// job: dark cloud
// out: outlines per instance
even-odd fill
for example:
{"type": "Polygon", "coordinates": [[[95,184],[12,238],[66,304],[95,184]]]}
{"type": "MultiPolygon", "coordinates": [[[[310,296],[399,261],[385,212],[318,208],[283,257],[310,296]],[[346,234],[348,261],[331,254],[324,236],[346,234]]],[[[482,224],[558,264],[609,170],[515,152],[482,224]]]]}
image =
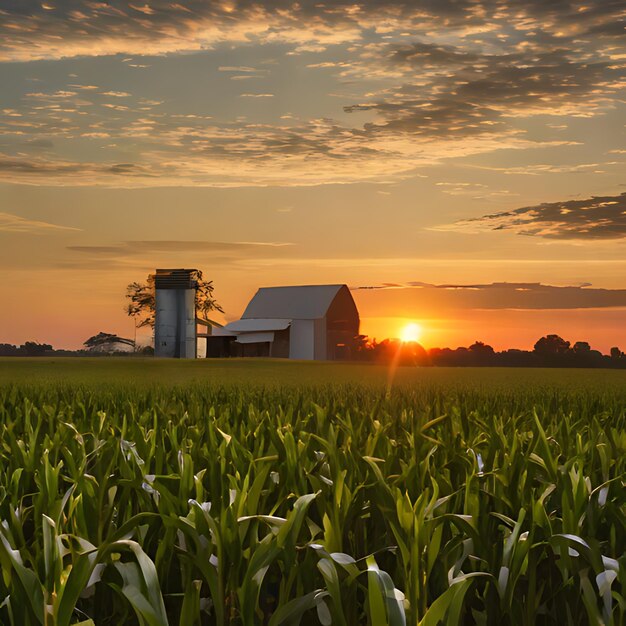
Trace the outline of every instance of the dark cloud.
{"type": "Polygon", "coordinates": [[[477,61],[481,59],[481,55],[466,51],[453,46],[447,46],[421,42],[415,42],[410,44],[394,48],[392,46],[389,56],[389,60],[392,65],[398,65],[412,68],[427,65],[441,65],[466,64],[477,61]]]}
{"type": "Polygon", "coordinates": [[[18,174],[74,174],[84,171],[88,167],[84,164],[72,163],[51,162],[40,160],[29,160],[29,159],[0,155],[0,173],[4,172],[18,174]]]}
{"type": "MultiPolygon", "coordinates": [[[[72,162],[34,157],[12,156],[0,154],[0,180],[34,182],[39,180],[52,182],[52,184],[63,184],[68,179],[90,183],[103,181],[103,177],[111,175],[131,178],[152,178],[157,176],[144,166],[129,163],[109,164],[82,162],[72,162]]],[[[46,147],[50,144],[46,140],[40,142],[34,141],[28,143],[32,145],[46,147]]]]}
{"type": "Polygon", "coordinates": [[[137,176],[155,176],[155,174],[151,174],[147,169],[136,164],[128,163],[113,164],[112,166],[103,168],[104,172],[118,175],[137,176]]]}
{"type": "MultiPolygon", "coordinates": [[[[378,302],[383,309],[397,311],[396,315],[414,316],[415,310],[436,312],[445,309],[487,309],[491,310],[506,309],[534,310],[577,309],[626,307],[626,289],[608,289],[594,288],[588,285],[580,286],[557,286],[534,283],[448,284],[441,285],[422,283],[415,283],[402,286],[387,287],[382,285],[371,291],[368,310],[378,302]],[[384,297],[377,298],[374,294],[381,291],[385,292],[384,297]]],[[[379,313],[375,308],[369,315],[375,315],[379,313]]]]}
{"type": "Polygon", "coordinates": [[[433,136],[459,136],[489,133],[511,127],[511,117],[525,117],[536,114],[569,114],[583,110],[594,113],[623,86],[624,67],[607,60],[603,61],[573,60],[567,50],[553,50],[548,52],[495,55],[478,55],[453,48],[423,44],[414,44],[393,50],[388,58],[389,62],[413,74],[421,82],[415,83],[407,82],[372,103],[346,106],[345,111],[375,110],[383,116],[385,122],[368,124],[364,127],[371,132],[403,132],[433,136]],[[434,64],[443,64],[449,70],[444,77],[435,76],[430,84],[424,85],[424,79],[419,74],[420,66],[434,64]]]}
{"type": "Polygon", "coordinates": [[[472,230],[476,229],[499,230],[509,230],[524,235],[566,240],[606,240],[626,238],[626,192],[620,195],[596,197],[582,200],[571,200],[562,202],[546,203],[514,210],[486,215],[482,217],[463,221],[451,226],[451,230],[472,230]]]}
{"type": "Polygon", "coordinates": [[[201,49],[219,42],[259,40],[284,41],[299,44],[315,42],[324,44],[359,39],[363,32],[381,23],[402,22],[406,28],[445,26],[460,29],[476,28],[497,22],[529,32],[542,31],[560,38],[593,36],[618,40],[623,34],[624,13],[622,0],[590,0],[583,5],[571,0],[361,0],[334,0],[330,2],[279,0],[235,0],[228,2],[205,0],[188,0],[178,3],[167,0],[153,0],[149,3],[118,0],[107,2],[92,0],[6,0],[0,4],[0,59],[11,60],[125,53],[130,54],[153,54],[201,49]]]}

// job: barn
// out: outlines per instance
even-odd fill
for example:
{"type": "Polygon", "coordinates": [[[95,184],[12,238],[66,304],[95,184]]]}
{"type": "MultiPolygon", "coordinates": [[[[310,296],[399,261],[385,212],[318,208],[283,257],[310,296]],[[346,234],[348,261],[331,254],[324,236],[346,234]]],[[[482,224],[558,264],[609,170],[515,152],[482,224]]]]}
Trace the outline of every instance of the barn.
{"type": "Polygon", "coordinates": [[[354,341],[359,332],[359,314],[349,289],[345,284],[327,285],[288,286],[260,288],[249,303],[240,319],[220,328],[213,329],[213,343],[230,338],[231,354],[238,356],[264,356],[311,360],[332,360],[349,358],[354,341]]]}

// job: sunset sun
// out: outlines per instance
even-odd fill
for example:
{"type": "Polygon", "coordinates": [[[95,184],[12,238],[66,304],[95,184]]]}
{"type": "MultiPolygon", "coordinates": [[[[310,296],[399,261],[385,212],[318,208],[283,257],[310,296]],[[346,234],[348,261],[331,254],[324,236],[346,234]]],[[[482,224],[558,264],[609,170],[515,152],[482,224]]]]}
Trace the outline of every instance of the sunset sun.
{"type": "Polygon", "coordinates": [[[422,333],[422,328],[419,324],[415,323],[409,323],[402,328],[401,334],[401,338],[402,342],[406,343],[413,342],[417,342],[420,340],[422,333]]]}

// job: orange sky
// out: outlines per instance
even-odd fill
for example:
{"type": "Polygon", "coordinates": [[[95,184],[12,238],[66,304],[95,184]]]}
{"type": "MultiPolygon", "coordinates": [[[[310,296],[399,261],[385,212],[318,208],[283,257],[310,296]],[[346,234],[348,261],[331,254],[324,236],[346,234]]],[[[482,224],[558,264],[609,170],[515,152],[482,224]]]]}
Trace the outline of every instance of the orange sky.
{"type": "Polygon", "coordinates": [[[213,280],[228,321],[237,318],[258,286],[334,283],[377,289],[354,290],[365,334],[379,338],[396,335],[408,319],[421,323],[426,346],[456,346],[480,339],[497,347],[530,348],[539,336],[555,332],[572,341],[583,339],[605,351],[615,344],[626,348],[624,281],[626,274],[625,112],[626,56],[619,3],[591,0],[584,4],[523,0],[353,1],[287,3],[280,0],[228,3],[119,0],[112,11],[106,3],[22,1],[3,8],[0,43],[0,342],[47,341],[58,347],[76,347],[99,330],[130,335],[134,329],[122,313],[124,286],[159,267],[197,267],[213,280]]]}
{"type": "MultiPolygon", "coordinates": [[[[625,293],[615,290],[595,290],[588,288],[573,288],[567,296],[559,292],[546,296],[546,287],[523,287],[539,292],[537,297],[551,304],[559,299],[572,308],[558,309],[492,308],[496,306],[521,306],[515,298],[516,287],[501,287],[496,295],[482,293],[474,288],[467,290],[450,290],[434,287],[396,287],[385,289],[356,289],[353,294],[361,315],[363,333],[381,340],[388,337],[399,337],[405,324],[416,322],[422,327],[421,342],[427,347],[455,347],[479,340],[489,343],[496,349],[512,347],[528,350],[541,335],[556,333],[571,341],[585,340],[606,353],[613,345],[626,346],[625,324],[626,306],[602,306],[614,298],[623,302],[625,293]],[[600,307],[587,307],[587,300],[597,301],[600,307]],[[480,301],[486,308],[477,308],[480,301]]],[[[28,340],[47,341],[58,347],[77,348],[88,337],[100,331],[113,332],[133,337],[133,322],[123,314],[125,284],[134,278],[141,278],[142,273],[73,271],[69,276],[50,270],[37,273],[20,272],[11,274],[4,286],[5,292],[22,293],[24,298],[7,298],[0,314],[1,328],[10,329],[0,340],[19,343],[28,340]]],[[[216,295],[225,308],[224,322],[239,317],[260,281],[261,271],[250,277],[245,271],[229,269],[227,278],[215,277],[216,295]]],[[[300,274],[313,282],[319,271],[313,268],[300,274]]],[[[323,282],[329,282],[336,274],[331,268],[322,273],[323,282]]],[[[282,275],[279,269],[265,272],[265,276],[282,275]]],[[[150,340],[145,331],[139,331],[143,342],[150,340]]],[[[285,284],[296,284],[288,276],[285,284]]]]}

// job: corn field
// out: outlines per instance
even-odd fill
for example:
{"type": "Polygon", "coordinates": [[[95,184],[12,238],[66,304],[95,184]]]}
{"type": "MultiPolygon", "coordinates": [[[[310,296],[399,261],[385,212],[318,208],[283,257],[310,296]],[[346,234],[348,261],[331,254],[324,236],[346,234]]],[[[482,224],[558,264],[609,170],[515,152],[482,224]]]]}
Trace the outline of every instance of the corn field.
{"type": "Polygon", "coordinates": [[[365,384],[282,387],[198,385],[148,388],[7,384],[0,388],[0,623],[13,626],[126,625],[232,626],[313,624],[345,626],[438,626],[622,625],[626,623],[626,415],[624,393],[528,388],[517,391],[404,386],[389,393],[365,384]]]}

